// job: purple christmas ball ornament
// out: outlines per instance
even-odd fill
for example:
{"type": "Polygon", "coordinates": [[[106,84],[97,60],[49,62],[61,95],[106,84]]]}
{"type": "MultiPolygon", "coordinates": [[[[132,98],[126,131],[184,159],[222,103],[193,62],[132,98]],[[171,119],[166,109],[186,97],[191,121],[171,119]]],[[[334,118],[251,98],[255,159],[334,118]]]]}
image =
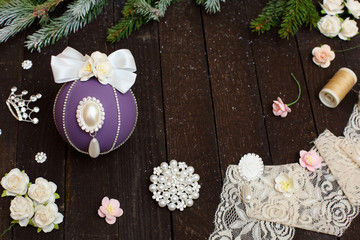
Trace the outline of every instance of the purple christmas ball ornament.
{"type": "Polygon", "coordinates": [[[59,91],[55,100],[54,107],[54,119],[58,130],[64,140],[81,153],[88,154],[95,159],[100,154],[105,154],[121,146],[131,135],[135,128],[138,113],[136,100],[131,90],[123,94],[110,85],[102,85],[96,78],[92,78],[84,82],[78,80],[71,82],[65,83],[59,91]]]}

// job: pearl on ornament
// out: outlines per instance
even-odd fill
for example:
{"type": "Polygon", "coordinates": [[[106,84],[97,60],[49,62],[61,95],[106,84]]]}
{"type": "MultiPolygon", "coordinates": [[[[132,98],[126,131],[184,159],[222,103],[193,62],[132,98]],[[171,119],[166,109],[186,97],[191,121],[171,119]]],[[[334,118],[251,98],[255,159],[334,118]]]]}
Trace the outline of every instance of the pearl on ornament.
{"type": "Polygon", "coordinates": [[[86,103],[83,109],[82,117],[83,117],[85,123],[88,127],[92,127],[96,126],[100,118],[100,110],[97,104],[93,102],[89,101],[90,102],[86,103]]]}
{"type": "Polygon", "coordinates": [[[199,197],[199,193],[197,192],[193,192],[192,195],[193,200],[194,199],[198,199],[199,197]]]}
{"type": "Polygon", "coordinates": [[[193,182],[196,182],[200,180],[200,176],[198,174],[194,174],[192,177],[193,182]]]}
{"type": "Polygon", "coordinates": [[[193,206],[193,202],[194,203],[192,199],[187,199],[186,202],[186,206],[189,207],[193,206]]]}
{"type": "Polygon", "coordinates": [[[165,170],[166,169],[168,169],[168,163],[164,162],[162,162],[160,166],[161,168],[165,170]]]}
{"type": "Polygon", "coordinates": [[[180,185],[179,184],[178,189],[180,192],[184,192],[185,190],[185,189],[184,185],[180,185]]]}
{"type": "Polygon", "coordinates": [[[175,160],[171,160],[170,163],[171,168],[172,167],[176,167],[177,165],[177,161],[175,160]]]}
{"type": "Polygon", "coordinates": [[[186,183],[189,184],[191,184],[193,181],[191,177],[187,177],[186,179],[186,183]]]}
{"type": "Polygon", "coordinates": [[[158,189],[161,191],[162,191],[166,188],[165,187],[163,184],[159,184],[161,185],[158,185],[158,189]]]}
{"type": "Polygon", "coordinates": [[[158,203],[159,206],[161,207],[165,207],[166,205],[166,201],[163,199],[161,199],[158,203]]]}
{"type": "Polygon", "coordinates": [[[174,211],[176,208],[176,207],[174,203],[170,203],[168,206],[168,208],[170,211],[174,211]]]}
{"type": "Polygon", "coordinates": [[[152,192],[156,191],[157,187],[155,184],[151,184],[149,187],[149,190],[152,192]]]}
{"type": "Polygon", "coordinates": [[[164,183],[166,179],[165,176],[160,176],[158,180],[159,180],[160,183],[164,183]]]}
{"type": "Polygon", "coordinates": [[[170,198],[170,193],[166,191],[163,193],[163,197],[166,199],[170,198]]]}
{"type": "Polygon", "coordinates": [[[180,196],[180,198],[184,200],[188,198],[188,195],[186,193],[182,193],[180,196]]]}
{"type": "Polygon", "coordinates": [[[150,181],[154,183],[157,182],[158,178],[156,175],[151,175],[150,180],[150,181]]]}
{"type": "Polygon", "coordinates": [[[177,195],[174,195],[171,197],[171,201],[175,202],[179,201],[177,200],[179,199],[177,195]]]}

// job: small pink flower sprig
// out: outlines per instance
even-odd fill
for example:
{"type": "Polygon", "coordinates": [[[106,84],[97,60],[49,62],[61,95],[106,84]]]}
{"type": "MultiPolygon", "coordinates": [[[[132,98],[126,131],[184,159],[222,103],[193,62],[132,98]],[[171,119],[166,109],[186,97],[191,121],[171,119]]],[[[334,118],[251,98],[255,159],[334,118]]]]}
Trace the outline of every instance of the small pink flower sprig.
{"type": "Polygon", "coordinates": [[[291,112],[290,106],[296,103],[297,103],[300,98],[301,94],[301,87],[298,81],[292,72],[291,75],[296,83],[298,87],[298,96],[296,100],[288,104],[285,104],[279,96],[276,101],[275,99],[273,102],[272,108],[273,106],[273,114],[276,116],[280,116],[283,118],[284,118],[288,115],[287,114],[291,112]]]}
{"type": "Polygon", "coordinates": [[[99,208],[98,211],[98,215],[103,218],[105,218],[105,221],[109,224],[114,224],[116,221],[116,217],[119,217],[123,215],[123,211],[120,207],[120,203],[118,200],[114,199],[109,199],[108,197],[104,197],[102,200],[102,204],[99,208]]]}
{"type": "Polygon", "coordinates": [[[311,150],[308,152],[304,150],[301,150],[299,154],[300,154],[299,162],[302,167],[306,168],[310,171],[314,172],[317,169],[321,167],[322,158],[319,155],[315,150],[311,150]]]}

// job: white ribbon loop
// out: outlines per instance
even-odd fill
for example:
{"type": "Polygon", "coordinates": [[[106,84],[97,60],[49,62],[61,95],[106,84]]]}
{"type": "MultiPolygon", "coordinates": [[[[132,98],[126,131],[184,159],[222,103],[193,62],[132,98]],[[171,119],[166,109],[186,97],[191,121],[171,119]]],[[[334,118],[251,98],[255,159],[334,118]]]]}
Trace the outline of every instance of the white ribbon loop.
{"type": "MultiPolygon", "coordinates": [[[[133,56],[129,50],[125,49],[120,49],[110,54],[107,58],[111,64],[113,69],[113,72],[112,76],[107,77],[105,82],[103,81],[99,81],[100,83],[105,84],[110,84],[119,91],[124,94],[130,89],[135,82],[137,76],[134,72],[136,71],[136,65],[133,56]]],[[[51,66],[55,83],[64,83],[72,81],[79,79],[79,71],[84,65],[86,61],[86,57],[76,50],[68,46],[63,52],[56,56],[52,56],[51,61],[51,66]]]]}

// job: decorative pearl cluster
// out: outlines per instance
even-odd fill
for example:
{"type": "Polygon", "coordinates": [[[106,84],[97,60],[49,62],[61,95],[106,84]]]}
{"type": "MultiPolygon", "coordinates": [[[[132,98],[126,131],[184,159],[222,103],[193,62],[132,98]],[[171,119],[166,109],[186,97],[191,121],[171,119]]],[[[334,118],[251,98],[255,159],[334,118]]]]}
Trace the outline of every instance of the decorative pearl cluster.
{"type": "Polygon", "coordinates": [[[33,65],[31,60],[24,60],[22,63],[22,68],[25,70],[27,70],[31,68],[32,66],[33,65]]]}
{"type": "Polygon", "coordinates": [[[153,170],[153,175],[151,175],[150,180],[152,183],[149,187],[149,189],[153,194],[152,198],[155,199],[160,207],[164,207],[167,206],[170,211],[174,211],[176,208],[182,211],[187,207],[191,207],[194,202],[193,200],[199,198],[199,191],[201,186],[198,183],[200,177],[198,174],[194,174],[194,168],[191,166],[187,166],[186,162],[178,162],[175,160],[171,160],[169,164],[165,162],[161,163],[160,167],[155,167],[153,170]]]}
{"type": "Polygon", "coordinates": [[[41,163],[45,162],[47,158],[47,157],[46,153],[42,152],[38,152],[35,157],[36,162],[41,163]]]}

